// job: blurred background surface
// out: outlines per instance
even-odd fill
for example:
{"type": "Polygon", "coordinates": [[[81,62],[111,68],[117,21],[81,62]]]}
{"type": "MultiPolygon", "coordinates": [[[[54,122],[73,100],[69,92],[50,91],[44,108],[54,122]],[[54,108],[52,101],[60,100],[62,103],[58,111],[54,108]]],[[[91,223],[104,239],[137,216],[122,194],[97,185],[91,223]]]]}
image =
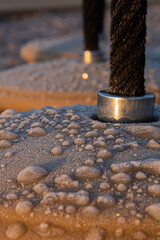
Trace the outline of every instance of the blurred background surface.
{"type": "Polygon", "coordinates": [[[57,8],[63,8],[80,7],[81,3],[81,0],[45,0],[24,0],[1,0],[0,3],[0,12],[9,11],[22,11],[40,9],[57,8]]]}
{"type": "MultiPolygon", "coordinates": [[[[82,34],[82,23],[81,0],[26,0],[0,0],[0,9],[1,13],[0,20],[0,71],[24,63],[20,56],[20,51],[21,47],[29,41],[37,39],[51,38],[55,39],[59,38],[63,38],[74,35],[82,34]]],[[[147,43],[151,46],[159,46],[160,40],[160,0],[149,0],[148,17],[148,32],[147,43]]],[[[109,6],[110,0],[108,1],[105,18],[105,31],[108,38],[109,38],[110,19],[109,6]]]]}
{"type": "MultiPolygon", "coordinates": [[[[81,5],[81,0],[44,0],[23,0],[1,0],[0,3],[0,12],[9,11],[22,11],[39,9],[56,8],[70,8],[80,7],[81,5]]],[[[148,0],[149,3],[157,3],[160,1],[158,0],[148,0]]],[[[111,0],[106,0],[106,2],[109,2],[111,0]]]]}

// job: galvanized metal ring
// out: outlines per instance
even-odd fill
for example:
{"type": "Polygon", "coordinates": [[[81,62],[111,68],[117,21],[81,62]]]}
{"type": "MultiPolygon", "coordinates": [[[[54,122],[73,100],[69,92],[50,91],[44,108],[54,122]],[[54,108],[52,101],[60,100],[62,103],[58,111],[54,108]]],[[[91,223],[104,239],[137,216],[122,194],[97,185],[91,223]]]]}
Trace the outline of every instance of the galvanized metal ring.
{"type": "Polygon", "coordinates": [[[99,62],[105,61],[104,52],[102,50],[98,50],[92,51],[84,50],[86,51],[81,52],[80,58],[82,62],[87,63],[85,64],[89,64],[99,62]]]}
{"type": "Polygon", "coordinates": [[[133,97],[129,97],[117,96],[113,94],[108,93],[106,92],[108,91],[105,90],[98,92],[98,112],[97,116],[99,120],[109,122],[127,123],[136,122],[152,122],[154,119],[154,115],[155,95],[153,94],[148,92],[143,96],[133,97]]]}

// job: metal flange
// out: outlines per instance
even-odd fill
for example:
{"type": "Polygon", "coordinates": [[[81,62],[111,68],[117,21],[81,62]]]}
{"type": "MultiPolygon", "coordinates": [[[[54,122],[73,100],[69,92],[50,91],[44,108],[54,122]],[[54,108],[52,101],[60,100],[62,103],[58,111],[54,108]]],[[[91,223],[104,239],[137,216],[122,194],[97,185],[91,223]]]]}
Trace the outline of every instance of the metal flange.
{"type": "Polygon", "coordinates": [[[98,92],[98,112],[97,116],[100,121],[113,122],[121,123],[148,122],[152,122],[154,119],[154,115],[155,95],[153,94],[148,92],[143,96],[133,97],[129,97],[117,96],[113,94],[108,93],[106,92],[108,91],[105,90],[98,92]]]}
{"type": "Polygon", "coordinates": [[[98,50],[92,51],[84,50],[86,51],[81,52],[81,56],[80,57],[82,62],[87,63],[85,64],[89,64],[99,62],[105,61],[104,52],[102,50],[98,50]]]}

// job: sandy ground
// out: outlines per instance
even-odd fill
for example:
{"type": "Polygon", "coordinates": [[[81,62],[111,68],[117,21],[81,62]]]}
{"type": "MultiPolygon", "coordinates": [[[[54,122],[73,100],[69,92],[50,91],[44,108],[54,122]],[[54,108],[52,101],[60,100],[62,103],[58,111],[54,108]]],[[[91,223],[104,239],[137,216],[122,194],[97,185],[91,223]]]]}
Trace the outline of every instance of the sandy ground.
{"type": "MultiPolygon", "coordinates": [[[[97,240],[144,240],[159,240],[160,204],[160,183],[159,179],[160,173],[160,117],[157,122],[142,124],[119,124],[101,123],[95,120],[96,106],[79,106],[56,108],[46,107],[40,110],[32,110],[28,112],[19,112],[8,110],[0,115],[0,224],[0,240],[18,239],[25,240],[55,239],[60,240],[95,240],[95,235],[97,240]]],[[[71,19],[69,13],[56,13],[58,21],[53,23],[52,13],[38,13],[31,15],[21,15],[22,19],[12,16],[8,19],[1,21],[1,34],[4,48],[1,49],[1,69],[9,68],[15,65],[24,63],[18,56],[20,46],[33,37],[61,36],[65,37],[70,31],[79,33],[81,22],[80,12],[73,13],[75,21],[71,19]],[[70,29],[67,24],[75,25],[70,29]],[[65,29],[63,21],[67,22],[65,29]],[[10,28],[11,35],[7,33],[10,28]],[[42,36],[42,29],[45,30],[42,36]]],[[[159,25],[159,8],[152,6],[149,12],[150,23],[148,29],[149,34],[148,43],[151,48],[158,49],[160,32],[159,25]]],[[[156,111],[160,116],[160,108],[156,105],[156,111]]]]}
{"type": "Polygon", "coordinates": [[[142,124],[118,124],[104,123],[94,120],[96,110],[95,106],[76,105],[71,107],[63,107],[55,109],[51,107],[45,107],[40,110],[32,110],[28,112],[18,112],[11,110],[7,110],[0,115],[0,183],[0,240],[15,239],[27,240],[33,239],[38,240],[42,239],[71,240],[95,240],[95,236],[100,240],[132,240],[137,239],[158,240],[159,234],[160,208],[159,198],[160,194],[160,161],[159,157],[160,145],[160,108],[156,105],[156,110],[159,117],[157,122],[142,124]]]}

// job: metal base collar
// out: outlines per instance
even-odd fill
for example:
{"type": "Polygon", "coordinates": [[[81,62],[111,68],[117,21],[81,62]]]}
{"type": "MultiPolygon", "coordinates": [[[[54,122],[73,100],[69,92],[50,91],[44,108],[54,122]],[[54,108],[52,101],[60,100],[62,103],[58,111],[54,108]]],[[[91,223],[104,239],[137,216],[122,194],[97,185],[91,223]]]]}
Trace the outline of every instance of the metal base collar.
{"type": "Polygon", "coordinates": [[[125,123],[144,122],[152,122],[154,119],[154,111],[155,99],[155,95],[147,92],[144,96],[133,97],[129,97],[117,96],[113,94],[110,94],[105,90],[98,92],[98,112],[97,116],[99,120],[109,122],[125,123]]]}
{"type": "Polygon", "coordinates": [[[82,52],[80,57],[82,62],[87,63],[85,64],[89,64],[99,62],[105,61],[104,52],[100,50],[90,51],[87,50],[82,52]]]}

